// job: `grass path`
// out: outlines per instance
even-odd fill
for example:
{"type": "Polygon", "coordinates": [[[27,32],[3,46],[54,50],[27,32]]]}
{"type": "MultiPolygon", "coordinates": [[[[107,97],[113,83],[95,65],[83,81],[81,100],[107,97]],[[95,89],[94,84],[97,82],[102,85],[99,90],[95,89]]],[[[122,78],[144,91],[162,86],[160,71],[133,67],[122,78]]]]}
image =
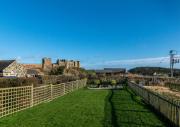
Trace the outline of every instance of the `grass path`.
{"type": "Polygon", "coordinates": [[[164,127],[168,126],[166,123],[161,120],[160,119],[159,117],[150,110],[146,104],[144,104],[140,98],[136,96],[130,91],[129,92],[125,90],[114,90],[112,93],[111,104],[112,102],[112,121],[114,125],[114,127],[164,127]]]}
{"type": "Polygon", "coordinates": [[[25,110],[14,115],[0,119],[0,127],[103,127],[105,98],[108,94],[108,91],[104,90],[90,90],[82,89],[80,90],[79,90],[64,96],[49,103],[43,104],[40,105],[30,109],[25,110]]]}

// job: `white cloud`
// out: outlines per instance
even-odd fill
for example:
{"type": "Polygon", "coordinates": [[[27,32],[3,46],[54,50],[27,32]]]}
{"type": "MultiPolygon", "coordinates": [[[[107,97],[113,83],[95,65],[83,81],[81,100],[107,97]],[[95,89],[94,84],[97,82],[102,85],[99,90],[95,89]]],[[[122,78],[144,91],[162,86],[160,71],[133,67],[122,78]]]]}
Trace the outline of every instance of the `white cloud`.
{"type": "Polygon", "coordinates": [[[83,64],[84,67],[90,69],[94,69],[92,68],[98,69],[96,68],[112,67],[123,67],[130,68],[140,66],[156,66],[169,67],[169,56],[164,56],[166,57],[161,57],[149,58],[135,59],[123,60],[119,60],[107,61],[95,63],[87,63],[83,64]]]}
{"type": "Polygon", "coordinates": [[[103,64],[109,64],[107,65],[111,64],[109,65],[123,64],[131,65],[142,64],[150,64],[159,63],[163,63],[161,62],[165,63],[169,62],[169,57],[159,57],[155,58],[151,58],[137,59],[126,60],[122,60],[108,61],[103,64]]]}
{"type": "Polygon", "coordinates": [[[19,63],[20,63],[22,59],[21,56],[17,56],[16,59],[19,63]]]}

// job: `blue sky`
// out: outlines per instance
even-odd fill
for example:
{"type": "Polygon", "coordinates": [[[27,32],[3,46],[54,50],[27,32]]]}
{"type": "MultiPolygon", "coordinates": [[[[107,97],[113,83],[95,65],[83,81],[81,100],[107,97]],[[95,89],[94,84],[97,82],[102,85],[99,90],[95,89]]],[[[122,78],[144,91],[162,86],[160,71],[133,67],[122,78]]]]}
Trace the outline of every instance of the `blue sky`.
{"type": "Polygon", "coordinates": [[[126,67],[128,68],[138,66],[164,66],[168,67],[168,59],[166,58],[170,49],[174,49],[180,52],[180,0],[26,0],[0,0],[0,59],[11,59],[16,58],[25,63],[36,63],[40,62],[41,57],[51,57],[53,60],[57,58],[76,59],[81,61],[83,67],[90,68],[117,67],[126,67]]]}

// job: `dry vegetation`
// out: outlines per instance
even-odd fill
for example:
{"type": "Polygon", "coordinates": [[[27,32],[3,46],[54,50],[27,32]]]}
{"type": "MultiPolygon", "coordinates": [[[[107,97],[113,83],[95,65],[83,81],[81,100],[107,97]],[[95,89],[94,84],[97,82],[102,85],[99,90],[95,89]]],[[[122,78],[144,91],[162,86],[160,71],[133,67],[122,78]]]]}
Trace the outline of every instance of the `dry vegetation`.
{"type": "Polygon", "coordinates": [[[161,86],[146,86],[144,87],[152,91],[163,95],[171,99],[176,99],[180,100],[180,92],[179,91],[175,91],[167,87],[161,86]]]}

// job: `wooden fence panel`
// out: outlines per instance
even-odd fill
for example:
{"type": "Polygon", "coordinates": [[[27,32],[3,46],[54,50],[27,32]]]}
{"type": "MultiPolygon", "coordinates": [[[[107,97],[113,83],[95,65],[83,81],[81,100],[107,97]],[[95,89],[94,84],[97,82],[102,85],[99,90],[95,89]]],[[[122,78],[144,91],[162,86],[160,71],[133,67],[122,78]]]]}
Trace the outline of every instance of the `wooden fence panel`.
{"type": "Polygon", "coordinates": [[[69,82],[65,84],[65,94],[70,93],[72,90],[71,82],[70,84],[69,82]]]}
{"type": "Polygon", "coordinates": [[[63,82],[62,84],[54,85],[52,86],[52,90],[53,96],[52,94],[53,97],[52,98],[54,99],[58,97],[62,96],[66,93],[64,92],[65,86],[65,85],[63,82]]]}
{"type": "Polygon", "coordinates": [[[73,80],[72,84],[73,86],[73,91],[76,90],[76,84],[73,80]]]}
{"type": "Polygon", "coordinates": [[[47,86],[35,87],[33,90],[33,105],[37,105],[41,103],[46,102],[51,100],[51,85],[45,85],[47,86]]]}
{"type": "Polygon", "coordinates": [[[87,80],[85,79],[83,80],[79,80],[71,82],[54,85],[47,85],[39,87],[28,86],[18,87],[4,88],[0,89],[0,118],[14,113],[31,107],[37,105],[41,103],[50,101],[58,97],[63,96],[63,95],[78,89],[81,88],[86,85],[87,80]]]}
{"type": "Polygon", "coordinates": [[[157,93],[152,92],[139,85],[130,82],[129,85],[130,88],[136,93],[142,97],[145,101],[146,102],[152,106],[163,115],[167,118],[173,123],[178,126],[180,126],[180,103],[178,99],[178,101],[174,100],[171,100],[157,93]]]}
{"type": "Polygon", "coordinates": [[[0,89],[0,117],[6,116],[10,114],[12,114],[16,112],[30,107],[31,105],[31,87],[29,86],[25,86],[27,87],[22,87],[6,88],[0,89]]]}

